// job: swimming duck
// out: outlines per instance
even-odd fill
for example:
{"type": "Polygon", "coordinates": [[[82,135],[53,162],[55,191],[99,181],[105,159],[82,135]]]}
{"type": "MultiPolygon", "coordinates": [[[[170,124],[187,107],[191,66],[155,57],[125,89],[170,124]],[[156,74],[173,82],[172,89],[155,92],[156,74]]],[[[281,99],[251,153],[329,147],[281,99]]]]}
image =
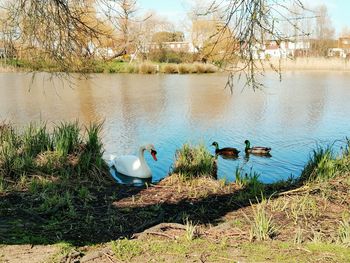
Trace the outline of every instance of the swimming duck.
{"type": "Polygon", "coordinates": [[[249,140],[245,140],[245,142],[244,142],[246,146],[245,147],[245,152],[248,153],[256,154],[261,155],[268,155],[271,150],[272,149],[268,147],[264,147],[258,146],[250,147],[250,142],[249,140]]]}
{"type": "Polygon", "coordinates": [[[131,155],[127,155],[116,157],[111,157],[111,164],[116,168],[117,172],[127,176],[141,178],[149,178],[152,176],[151,171],[149,167],[144,158],[144,151],[146,150],[150,152],[154,160],[157,161],[156,153],[155,147],[151,144],[140,147],[138,156],[131,155]]]}
{"type": "Polygon", "coordinates": [[[238,156],[238,155],[240,151],[235,148],[227,147],[219,149],[219,147],[218,143],[214,141],[211,145],[215,147],[215,153],[219,155],[228,156],[238,156]]]}

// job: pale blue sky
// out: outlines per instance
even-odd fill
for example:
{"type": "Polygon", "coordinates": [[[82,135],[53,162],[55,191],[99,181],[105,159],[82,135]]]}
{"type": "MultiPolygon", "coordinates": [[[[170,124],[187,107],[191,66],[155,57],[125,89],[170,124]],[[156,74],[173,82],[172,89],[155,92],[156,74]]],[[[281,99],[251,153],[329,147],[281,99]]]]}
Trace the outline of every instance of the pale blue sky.
{"type": "MultiPolygon", "coordinates": [[[[187,18],[186,14],[189,3],[193,2],[193,0],[138,0],[138,4],[141,9],[145,11],[148,10],[153,10],[161,16],[167,18],[172,22],[180,29],[184,22],[187,18]]],[[[303,3],[311,8],[321,4],[325,4],[328,8],[329,13],[334,27],[335,27],[337,34],[341,33],[342,28],[346,26],[350,28],[350,0],[314,0],[310,1],[302,0],[303,3]]]]}

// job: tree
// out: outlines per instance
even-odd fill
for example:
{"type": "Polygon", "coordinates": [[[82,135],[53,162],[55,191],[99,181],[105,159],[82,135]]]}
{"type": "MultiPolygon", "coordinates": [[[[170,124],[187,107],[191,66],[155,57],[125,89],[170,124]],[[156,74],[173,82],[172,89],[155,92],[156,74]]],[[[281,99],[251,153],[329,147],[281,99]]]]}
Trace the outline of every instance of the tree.
{"type": "Polygon", "coordinates": [[[108,18],[116,29],[118,33],[117,42],[119,47],[117,53],[111,58],[114,58],[134,52],[135,47],[132,46],[135,40],[133,37],[133,34],[131,34],[132,24],[136,22],[135,16],[137,9],[137,4],[136,0],[118,0],[112,1],[112,4],[105,0],[106,6],[108,7],[106,13],[108,18]]]}
{"type": "Polygon", "coordinates": [[[143,58],[147,58],[149,52],[150,44],[154,35],[158,32],[172,32],[174,27],[170,22],[163,18],[158,16],[156,13],[152,12],[153,13],[146,13],[142,19],[141,17],[141,23],[137,21],[131,23],[130,32],[134,41],[135,48],[137,53],[142,54],[143,58]]]}
{"type": "Polygon", "coordinates": [[[350,27],[349,26],[345,26],[342,28],[341,35],[343,37],[350,37],[350,27]]]}
{"type": "Polygon", "coordinates": [[[230,29],[225,26],[223,22],[215,19],[197,19],[192,20],[191,39],[201,61],[211,61],[209,62],[227,61],[231,60],[228,56],[233,54],[234,48],[236,45],[235,40],[230,29]]]}
{"type": "MultiPolygon", "coordinates": [[[[39,53],[48,60],[55,62],[64,71],[84,69],[85,65],[89,62],[91,52],[90,43],[108,42],[100,39],[112,39],[119,33],[119,51],[117,55],[128,53],[134,42],[131,38],[130,28],[136,11],[136,0],[48,0],[44,1],[28,0],[19,0],[15,1],[3,0],[5,9],[8,15],[6,19],[12,29],[16,34],[13,39],[22,49],[28,58],[35,58],[39,53]],[[111,23],[113,30],[105,30],[111,23]]],[[[216,34],[223,37],[214,42],[219,46],[223,38],[231,43],[230,48],[223,57],[231,59],[230,63],[233,67],[232,73],[238,72],[245,73],[248,83],[254,88],[262,87],[256,77],[256,71],[259,61],[255,61],[254,52],[264,44],[264,40],[269,37],[279,40],[284,40],[288,37],[281,33],[280,26],[281,21],[289,21],[293,24],[289,17],[288,1],[303,7],[302,3],[298,0],[226,0],[222,1],[210,0],[205,10],[201,9],[196,15],[201,16],[215,15],[215,17],[222,25],[216,34]]],[[[215,51],[215,47],[210,49],[215,51]]]]}
{"type": "Polygon", "coordinates": [[[12,1],[8,0],[3,1],[2,9],[6,10],[8,25],[16,34],[12,39],[16,44],[17,52],[20,57],[25,58],[32,61],[36,58],[44,59],[56,65],[58,69],[65,72],[74,71],[84,71],[86,67],[95,56],[102,56],[102,59],[111,59],[101,55],[101,50],[105,49],[112,45],[117,51],[115,57],[126,54],[132,41],[129,36],[129,30],[132,16],[136,11],[136,0],[117,0],[113,1],[105,0],[49,0],[45,1],[25,0],[12,1]]]}
{"type": "Polygon", "coordinates": [[[177,42],[184,41],[184,33],[179,31],[172,32],[166,31],[161,31],[153,34],[152,38],[152,42],[160,43],[160,44],[164,42],[177,42]]]}
{"type": "MultiPolygon", "coordinates": [[[[271,38],[279,42],[290,39],[290,36],[283,34],[281,28],[281,24],[286,21],[291,25],[295,25],[295,20],[290,19],[291,9],[288,7],[294,5],[304,9],[304,7],[300,0],[235,0],[217,1],[211,0],[207,8],[204,12],[203,9],[196,13],[197,16],[206,16],[214,14],[218,20],[223,22],[223,26],[218,34],[223,34],[228,28],[231,36],[231,49],[227,51],[230,53],[225,57],[230,59],[230,68],[231,74],[227,84],[231,89],[233,85],[232,78],[235,73],[243,73],[246,77],[246,84],[251,86],[254,89],[261,88],[264,86],[257,80],[257,74],[259,66],[263,63],[260,58],[256,59],[256,52],[262,49],[267,38],[271,38]]],[[[272,68],[280,74],[280,69],[272,68]]],[[[296,25],[295,28],[299,31],[301,31],[296,25]]]]}
{"type": "Polygon", "coordinates": [[[322,56],[326,56],[329,48],[333,47],[333,41],[332,40],[334,36],[335,31],[328,13],[328,10],[326,5],[321,5],[316,8],[315,12],[316,16],[315,32],[316,40],[317,40],[314,44],[314,48],[318,54],[322,56]]]}

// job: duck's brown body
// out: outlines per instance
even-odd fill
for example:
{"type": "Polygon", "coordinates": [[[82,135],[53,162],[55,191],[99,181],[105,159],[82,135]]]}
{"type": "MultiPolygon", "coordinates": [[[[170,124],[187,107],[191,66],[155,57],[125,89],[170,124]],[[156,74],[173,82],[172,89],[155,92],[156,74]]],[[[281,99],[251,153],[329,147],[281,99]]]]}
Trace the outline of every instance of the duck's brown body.
{"type": "Polygon", "coordinates": [[[220,149],[217,142],[213,142],[212,145],[215,146],[216,150],[215,148],[215,154],[219,155],[230,156],[238,156],[238,155],[240,151],[235,148],[229,147],[222,148],[220,149]]]}

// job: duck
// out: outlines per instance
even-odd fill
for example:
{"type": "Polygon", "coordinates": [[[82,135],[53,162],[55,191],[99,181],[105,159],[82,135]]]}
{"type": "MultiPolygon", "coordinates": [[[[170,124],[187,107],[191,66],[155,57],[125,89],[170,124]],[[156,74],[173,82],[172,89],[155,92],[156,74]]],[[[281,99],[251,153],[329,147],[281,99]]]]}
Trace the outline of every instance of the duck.
{"type": "Polygon", "coordinates": [[[249,140],[245,140],[245,142],[244,142],[246,146],[245,147],[245,151],[248,155],[249,153],[253,154],[264,155],[269,155],[271,150],[271,148],[270,147],[266,147],[258,146],[250,147],[250,142],[249,140]]]}
{"type": "Polygon", "coordinates": [[[145,160],[144,155],[145,150],[149,152],[155,161],[157,161],[157,152],[153,144],[147,144],[139,148],[139,152],[138,156],[132,155],[125,155],[117,157],[112,156],[110,161],[112,166],[116,169],[117,172],[123,175],[132,177],[141,178],[151,178],[152,176],[151,170],[145,160]]]}
{"type": "Polygon", "coordinates": [[[240,151],[235,148],[229,147],[222,148],[220,149],[218,144],[215,140],[212,144],[215,148],[215,154],[219,155],[228,156],[238,156],[238,155],[240,151]]]}

